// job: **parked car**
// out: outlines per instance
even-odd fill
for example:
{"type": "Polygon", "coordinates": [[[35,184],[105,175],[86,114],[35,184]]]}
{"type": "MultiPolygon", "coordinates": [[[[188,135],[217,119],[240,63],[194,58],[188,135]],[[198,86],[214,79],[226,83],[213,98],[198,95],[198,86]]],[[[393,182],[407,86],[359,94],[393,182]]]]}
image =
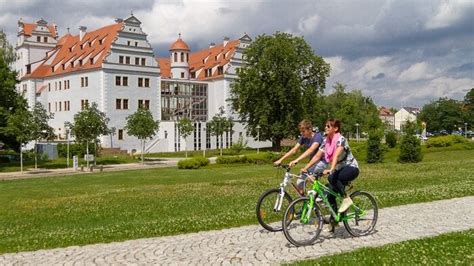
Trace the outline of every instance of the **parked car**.
{"type": "Polygon", "coordinates": [[[427,136],[423,136],[419,134],[415,134],[415,136],[419,139],[423,141],[427,141],[428,139],[428,137],[427,136]]]}

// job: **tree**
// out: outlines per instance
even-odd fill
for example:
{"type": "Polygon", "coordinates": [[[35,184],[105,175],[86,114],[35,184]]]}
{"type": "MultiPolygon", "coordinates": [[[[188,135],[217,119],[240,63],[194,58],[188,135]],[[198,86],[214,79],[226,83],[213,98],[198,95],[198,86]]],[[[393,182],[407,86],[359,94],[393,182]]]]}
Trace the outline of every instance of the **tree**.
{"type": "Polygon", "coordinates": [[[7,130],[8,119],[11,114],[15,113],[18,109],[22,109],[26,110],[27,106],[25,99],[16,91],[15,87],[18,82],[16,78],[16,72],[12,71],[9,67],[4,57],[3,51],[0,47],[1,54],[0,52],[0,142],[3,142],[5,144],[5,148],[12,148],[16,150],[20,147],[20,144],[17,140],[15,136],[10,134],[11,131],[7,130]]]}
{"type": "Polygon", "coordinates": [[[32,111],[32,125],[31,129],[32,133],[32,138],[35,142],[34,148],[35,158],[35,170],[37,167],[37,144],[38,140],[43,139],[51,139],[54,135],[54,130],[47,122],[55,116],[53,114],[49,114],[41,103],[37,102],[34,107],[32,111]]]}
{"type": "Polygon", "coordinates": [[[154,120],[152,113],[148,109],[140,108],[133,114],[128,116],[126,119],[127,120],[125,128],[127,130],[128,134],[137,137],[141,142],[141,161],[144,165],[144,152],[145,142],[147,138],[151,139],[159,128],[159,122],[154,120]]]}
{"type": "Polygon", "coordinates": [[[194,128],[192,122],[189,118],[186,117],[179,119],[177,125],[180,136],[184,138],[185,142],[185,154],[186,158],[188,157],[186,145],[186,139],[194,130],[194,128]]]}
{"type": "Polygon", "coordinates": [[[19,102],[20,108],[15,109],[15,112],[8,117],[7,130],[8,134],[15,137],[19,144],[20,156],[20,169],[23,173],[23,159],[22,146],[27,143],[33,139],[33,132],[32,128],[34,127],[34,123],[32,114],[26,109],[26,104],[23,100],[20,104],[19,102]]]}
{"type": "MultiPolygon", "coordinates": [[[[91,106],[88,106],[83,110],[74,115],[74,123],[66,122],[65,126],[70,128],[71,131],[71,135],[75,136],[77,142],[86,143],[86,153],[88,158],[89,152],[89,143],[96,140],[100,135],[108,135],[110,131],[107,126],[110,119],[106,117],[105,113],[98,110],[97,103],[93,102],[91,106]]],[[[89,160],[87,160],[87,167],[89,167],[89,160]]]]}
{"type": "Polygon", "coordinates": [[[464,120],[462,108],[462,102],[444,97],[423,106],[422,110],[419,115],[419,120],[426,122],[428,131],[435,131],[446,130],[450,132],[457,129],[457,128],[464,124],[464,120]]]}
{"type": "Polygon", "coordinates": [[[5,34],[2,29],[0,32],[0,57],[3,57],[5,62],[7,63],[7,65],[12,63],[14,62],[16,58],[13,46],[9,43],[6,37],[6,34],[5,34]]]}
{"type": "Polygon", "coordinates": [[[408,121],[405,125],[405,133],[406,135],[402,138],[400,146],[400,153],[398,161],[406,163],[412,162],[414,163],[422,161],[423,156],[421,152],[421,144],[419,139],[414,135],[416,131],[417,126],[415,122],[408,121]]]}
{"type": "Polygon", "coordinates": [[[273,150],[279,150],[283,138],[297,136],[298,132],[296,125],[304,118],[313,119],[320,116],[321,106],[314,102],[320,100],[325,87],[326,79],[329,75],[330,67],[321,57],[315,54],[303,38],[295,37],[290,34],[277,32],[273,36],[261,35],[244,51],[245,66],[241,68],[235,81],[231,87],[231,96],[229,100],[234,110],[238,112],[240,120],[247,122],[247,129],[254,138],[257,134],[257,126],[259,126],[260,139],[272,141],[273,150]]]}
{"type": "Polygon", "coordinates": [[[351,133],[356,132],[357,128],[356,124],[359,124],[359,132],[368,132],[379,128],[382,126],[382,122],[379,117],[379,112],[377,106],[375,105],[370,97],[365,97],[360,90],[354,90],[346,93],[346,85],[337,82],[334,86],[334,92],[326,97],[324,100],[326,113],[328,117],[334,117],[340,120],[342,124],[342,131],[345,133],[351,133]]]}
{"type": "Polygon", "coordinates": [[[368,140],[367,143],[367,155],[366,159],[367,163],[376,163],[383,162],[383,156],[384,150],[381,141],[383,134],[383,133],[380,129],[378,130],[372,130],[369,134],[368,140]]]}
{"type": "Polygon", "coordinates": [[[474,88],[471,88],[469,92],[465,95],[462,108],[463,118],[464,122],[467,123],[472,129],[474,122],[474,88]]]}
{"type": "Polygon", "coordinates": [[[232,125],[233,127],[233,122],[229,119],[224,116],[225,113],[223,108],[222,105],[219,109],[219,113],[215,114],[211,120],[208,124],[208,129],[211,135],[216,136],[216,141],[219,136],[221,137],[220,146],[220,156],[222,156],[223,142],[223,133],[231,131],[232,125]]]}
{"type": "Polygon", "coordinates": [[[393,148],[396,146],[397,140],[397,136],[395,132],[393,131],[388,131],[385,136],[386,140],[386,143],[388,147],[393,148]]]}

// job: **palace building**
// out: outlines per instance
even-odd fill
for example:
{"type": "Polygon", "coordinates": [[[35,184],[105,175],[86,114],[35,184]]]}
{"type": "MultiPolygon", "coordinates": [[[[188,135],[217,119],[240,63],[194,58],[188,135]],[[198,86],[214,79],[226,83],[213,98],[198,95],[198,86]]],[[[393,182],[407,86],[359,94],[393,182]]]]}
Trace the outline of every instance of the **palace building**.
{"type": "Polygon", "coordinates": [[[15,65],[20,81],[17,88],[28,101],[30,107],[39,102],[55,117],[50,121],[59,142],[68,138],[64,122],[73,122],[74,115],[93,102],[97,103],[100,110],[110,118],[109,127],[116,129],[111,135],[100,137],[101,145],[105,148],[115,147],[129,152],[140,151],[140,143],[138,139],[128,135],[125,129],[126,117],[133,113],[140,107],[149,109],[155,119],[160,122],[160,129],[151,141],[147,142],[145,152],[164,152],[185,150],[193,150],[214,149],[223,144],[224,148],[229,147],[240,137],[247,140],[250,147],[268,146],[268,143],[256,141],[245,134],[245,124],[236,121],[231,131],[225,133],[221,143],[206,130],[206,123],[222,109],[227,117],[236,119],[237,116],[226,101],[230,94],[230,85],[236,77],[237,70],[243,65],[243,52],[252,40],[246,33],[241,38],[234,40],[225,37],[220,44],[211,43],[209,48],[193,52],[180,35],[176,41],[170,45],[168,58],[155,58],[153,49],[141,27],[141,23],[134,15],[124,20],[118,18],[113,24],[91,31],[81,25],[78,36],[67,33],[59,38],[56,25],[52,25],[42,19],[34,23],[18,22],[18,35],[16,47],[17,59],[15,65]],[[188,116],[194,123],[194,133],[185,140],[179,137],[175,121],[188,116]]]}

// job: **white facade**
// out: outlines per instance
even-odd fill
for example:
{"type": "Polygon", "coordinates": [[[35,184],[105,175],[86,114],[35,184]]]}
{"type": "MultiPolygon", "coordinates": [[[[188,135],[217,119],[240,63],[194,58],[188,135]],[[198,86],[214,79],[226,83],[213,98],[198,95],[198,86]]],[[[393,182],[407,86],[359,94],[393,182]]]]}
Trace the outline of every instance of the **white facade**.
{"type": "MultiPolygon", "coordinates": [[[[159,130],[152,140],[147,140],[144,152],[163,152],[191,150],[218,149],[221,145],[221,140],[209,135],[206,129],[206,123],[223,108],[227,118],[238,119],[227,100],[230,96],[230,86],[236,76],[237,69],[243,65],[242,53],[252,40],[246,35],[241,38],[235,53],[224,69],[222,77],[205,80],[190,79],[189,66],[189,49],[181,44],[170,50],[171,79],[161,79],[160,69],[146,35],[141,28],[141,22],[133,16],[124,21],[119,20],[123,25],[112,42],[100,64],[93,68],[81,68],[83,62],[95,63],[94,58],[87,56],[81,58],[65,59],[52,67],[53,58],[61,53],[61,46],[56,46],[58,41],[51,32],[51,27],[41,20],[29,37],[19,33],[17,47],[18,59],[15,66],[22,78],[18,88],[28,100],[30,107],[39,101],[55,117],[50,121],[58,140],[65,140],[67,136],[64,122],[73,122],[75,114],[94,102],[98,104],[98,108],[110,119],[108,126],[116,129],[114,133],[100,138],[102,147],[111,147],[134,152],[140,152],[140,141],[136,138],[128,135],[125,129],[126,117],[134,113],[140,104],[149,108],[154,118],[160,121],[159,130]],[[187,84],[206,84],[205,114],[199,116],[195,123],[195,131],[185,140],[179,137],[175,120],[165,119],[162,113],[162,82],[179,82],[187,84]],[[33,74],[44,65],[47,70],[53,69],[50,73],[43,75],[33,74]],[[41,36],[39,44],[35,42],[37,36],[41,36]],[[55,73],[55,69],[63,70],[55,73]],[[71,64],[71,70],[67,69],[71,64]]],[[[227,149],[241,137],[247,140],[249,147],[258,147],[270,146],[271,142],[259,142],[247,136],[244,123],[235,122],[232,132],[224,133],[222,146],[227,149]]],[[[89,36],[85,27],[81,27],[80,34],[76,37],[69,35],[64,37],[78,39],[81,45],[91,47],[99,41],[96,37],[89,36]]],[[[217,65],[212,70],[217,71],[217,65]]]]}
{"type": "Polygon", "coordinates": [[[395,129],[400,131],[406,123],[408,121],[412,121],[410,122],[416,121],[417,117],[416,114],[417,113],[410,110],[410,109],[402,108],[397,112],[395,114],[395,129]]]}

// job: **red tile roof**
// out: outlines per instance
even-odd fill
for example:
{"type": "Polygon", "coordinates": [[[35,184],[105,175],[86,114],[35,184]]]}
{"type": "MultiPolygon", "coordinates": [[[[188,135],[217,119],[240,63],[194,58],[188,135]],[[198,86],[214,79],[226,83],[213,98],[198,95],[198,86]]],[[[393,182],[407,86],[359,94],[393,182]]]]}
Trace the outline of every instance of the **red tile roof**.
{"type": "MultiPolygon", "coordinates": [[[[23,25],[23,34],[29,36],[33,35],[32,34],[32,31],[36,29],[38,25],[35,23],[22,23],[23,25]]],[[[54,26],[52,25],[47,25],[47,27],[50,32],[55,39],[57,36],[57,32],[54,26]]]]}
{"type": "Polygon", "coordinates": [[[170,51],[173,50],[185,50],[189,51],[190,50],[188,45],[179,37],[170,47],[170,51]]]}
{"type": "Polygon", "coordinates": [[[391,112],[389,108],[384,107],[380,107],[379,112],[379,116],[392,116],[394,115],[393,112],[391,112]]]}
{"type": "MultiPolygon", "coordinates": [[[[218,66],[224,66],[229,63],[231,59],[235,53],[236,49],[240,42],[240,40],[233,40],[227,42],[225,47],[223,43],[210,48],[204,49],[190,54],[189,63],[189,68],[190,72],[195,72],[197,73],[200,69],[199,75],[195,79],[202,80],[207,80],[212,79],[223,76],[223,74],[218,74],[217,68],[212,71],[212,75],[208,77],[205,76],[205,71],[210,68],[218,66]]],[[[157,58],[157,61],[159,64],[162,78],[171,78],[170,63],[170,58],[157,58]]]]}
{"type": "Polygon", "coordinates": [[[101,67],[104,59],[109,54],[111,45],[115,40],[118,32],[123,28],[123,22],[114,24],[86,33],[81,41],[79,35],[75,36],[67,34],[60,38],[55,48],[48,52],[47,56],[41,64],[29,74],[24,77],[25,79],[32,78],[41,78],[73,72],[81,70],[92,69],[101,67]]]}

